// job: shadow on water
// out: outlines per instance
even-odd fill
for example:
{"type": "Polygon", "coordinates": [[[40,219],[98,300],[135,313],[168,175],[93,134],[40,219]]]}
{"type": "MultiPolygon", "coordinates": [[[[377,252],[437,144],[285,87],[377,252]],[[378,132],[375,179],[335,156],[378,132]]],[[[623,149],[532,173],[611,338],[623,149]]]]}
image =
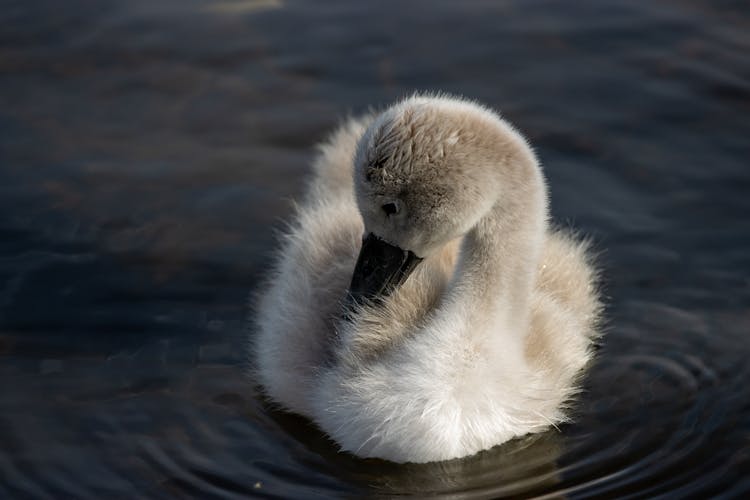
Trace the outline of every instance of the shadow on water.
{"type": "Polygon", "coordinates": [[[549,491],[561,481],[557,473],[556,461],[559,456],[562,437],[556,431],[521,438],[470,457],[442,462],[423,464],[397,464],[377,459],[360,459],[348,453],[340,453],[337,446],[306,419],[289,414],[274,412],[273,417],[282,429],[318,456],[316,468],[342,480],[359,489],[359,494],[368,493],[375,496],[416,495],[423,497],[447,497],[479,491],[484,495],[502,496],[542,494],[549,491]]]}
{"type": "Polygon", "coordinates": [[[612,0],[605,2],[382,2],[252,0],[68,1],[6,2],[0,16],[0,364],[0,498],[240,497],[313,498],[410,495],[440,498],[599,496],[740,497],[750,492],[750,401],[747,397],[750,315],[750,181],[747,117],[750,106],[750,17],[742,2],[672,1],[651,4],[612,0]],[[314,146],[342,116],[385,104],[416,89],[438,89],[468,95],[497,108],[529,136],[546,168],[555,220],[594,237],[604,271],[609,329],[597,360],[587,376],[570,424],[459,460],[425,465],[400,465],[343,454],[307,420],[269,409],[245,374],[248,300],[268,269],[278,229],[301,193],[314,146]]]}

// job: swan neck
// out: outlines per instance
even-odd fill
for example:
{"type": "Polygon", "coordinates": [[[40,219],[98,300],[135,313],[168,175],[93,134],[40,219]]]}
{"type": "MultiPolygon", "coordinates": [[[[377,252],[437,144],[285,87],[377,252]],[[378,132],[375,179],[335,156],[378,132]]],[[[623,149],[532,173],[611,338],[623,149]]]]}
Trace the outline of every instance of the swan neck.
{"type": "Polygon", "coordinates": [[[534,170],[529,183],[525,183],[526,189],[511,203],[506,199],[495,204],[489,212],[471,229],[463,241],[462,256],[456,275],[457,300],[462,301],[464,310],[472,311],[470,316],[474,318],[490,318],[494,324],[500,323],[508,330],[525,333],[529,318],[530,302],[547,227],[547,202],[544,182],[538,170],[534,170]]]}

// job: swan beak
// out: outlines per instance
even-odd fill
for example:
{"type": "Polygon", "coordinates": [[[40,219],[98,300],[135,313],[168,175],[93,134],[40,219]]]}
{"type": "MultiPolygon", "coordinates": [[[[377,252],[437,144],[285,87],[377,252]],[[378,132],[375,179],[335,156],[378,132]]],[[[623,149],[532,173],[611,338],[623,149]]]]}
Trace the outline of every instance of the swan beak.
{"type": "Polygon", "coordinates": [[[402,249],[386,242],[370,232],[364,239],[353,274],[349,291],[351,300],[357,304],[361,304],[378,300],[386,297],[406,280],[422,259],[416,256],[413,252],[402,249]]]}

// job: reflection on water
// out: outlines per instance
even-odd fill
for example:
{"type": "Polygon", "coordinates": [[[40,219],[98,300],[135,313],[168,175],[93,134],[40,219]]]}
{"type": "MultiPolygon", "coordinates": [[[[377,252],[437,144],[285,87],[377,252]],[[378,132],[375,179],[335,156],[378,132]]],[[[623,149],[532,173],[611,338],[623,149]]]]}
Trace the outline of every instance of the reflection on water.
{"type": "Polygon", "coordinates": [[[612,0],[601,2],[395,2],[201,0],[133,1],[6,2],[0,14],[0,341],[0,497],[275,496],[304,498],[366,495],[472,496],[485,497],[546,495],[739,496],[750,491],[750,403],[747,394],[750,318],[750,181],[747,118],[750,107],[750,16],[741,2],[675,1],[652,4],[612,0]],[[553,216],[595,236],[605,270],[609,331],[576,410],[576,422],[538,436],[529,436],[470,458],[437,464],[399,466],[337,453],[335,446],[303,419],[270,410],[243,374],[247,297],[264,274],[278,228],[300,191],[314,145],[345,114],[388,102],[415,89],[436,89],[466,94],[496,107],[532,139],[549,175],[553,216]]]}

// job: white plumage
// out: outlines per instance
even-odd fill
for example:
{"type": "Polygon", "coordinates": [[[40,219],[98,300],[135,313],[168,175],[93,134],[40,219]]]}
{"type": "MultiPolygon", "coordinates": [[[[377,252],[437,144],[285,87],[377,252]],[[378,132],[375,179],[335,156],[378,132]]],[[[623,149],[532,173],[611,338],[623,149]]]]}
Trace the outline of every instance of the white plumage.
{"type": "Polygon", "coordinates": [[[309,188],[284,239],[277,264],[258,303],[252,353],[257,378],[268,397],[287,410],[310,417],[345,450],[364,457],[377,457],[399,462],[427,462],[465,456],[565,420],[565,404],[576,391],[576,378],[589,360],[600,310],[595,273],[588,260],[586,244],[567,234],[549,229],[545,180],[535,156],[520,134],[493,112],[469,101],[443,96],[414,96],[392,106],[383,113],[346,122],[320,149],[309,188]],[[370,234],[424,259],[407,280],[379,301],[347,307],[347,293],[364,234],[370,234]],[[390,202],[398,213],[383,212],[390,202]]]}

